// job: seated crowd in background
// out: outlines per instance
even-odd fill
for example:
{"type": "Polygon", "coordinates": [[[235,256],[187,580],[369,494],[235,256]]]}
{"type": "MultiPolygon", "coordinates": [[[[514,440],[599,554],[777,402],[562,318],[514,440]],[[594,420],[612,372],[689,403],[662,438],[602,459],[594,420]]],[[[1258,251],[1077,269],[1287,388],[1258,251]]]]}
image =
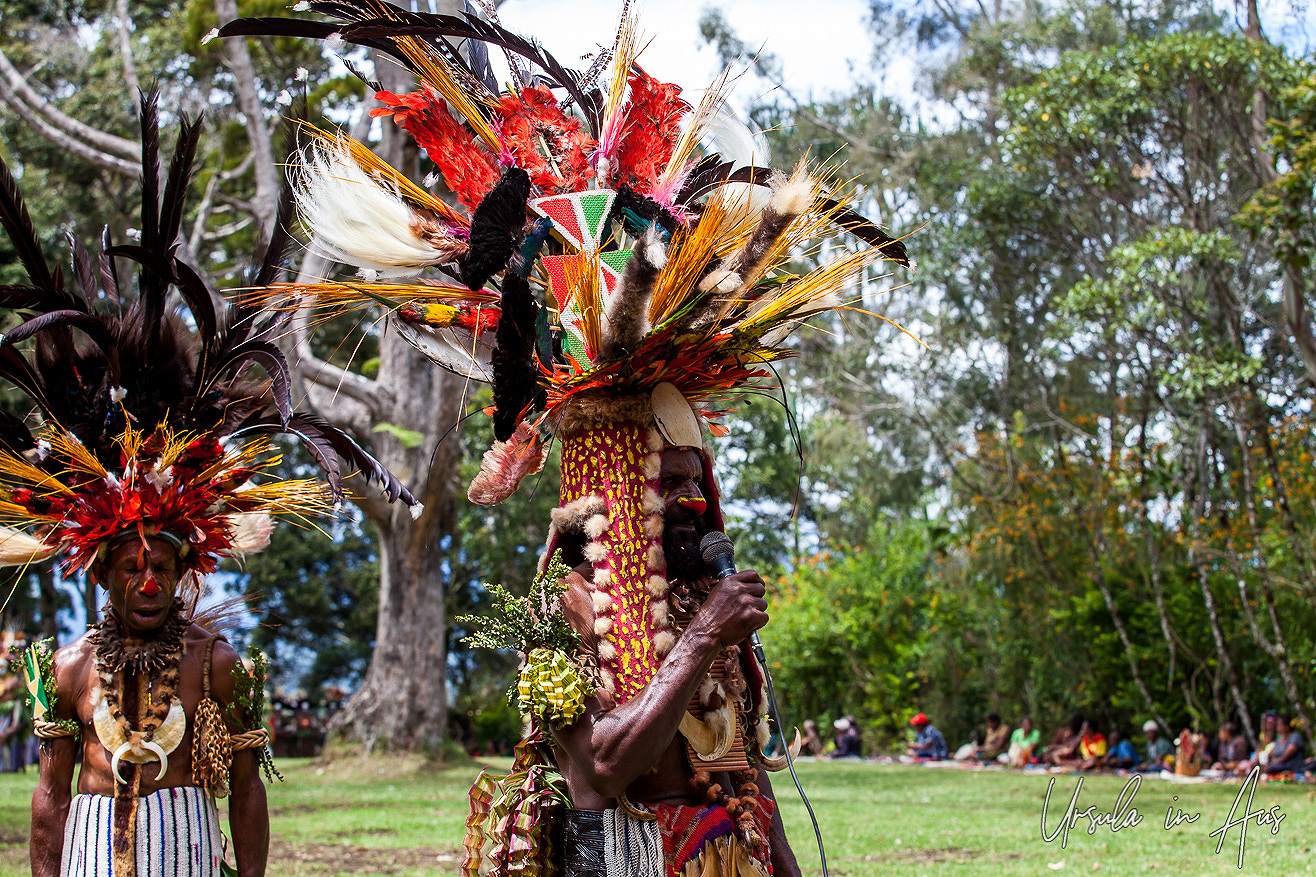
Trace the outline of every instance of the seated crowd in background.
{"type": "MultiPolygon", "coordinates": [[[[1254,767],[1269,775],[1316,774],[1316,758],[1308,758],[1306,739],[1287,717],[1270,710],[1262,715],[1258,746],[1254,750],[1233,722],[1225,722],[1212,737],[1203,736],[1185,729],[1177,740],[1163,735],[1158,720],[1148,719],[1141,725],[1143,744],[1138,746],[1114,728],[1104,735],[1094,721],[1077,714],[1057,730],[1047,745],[1042,746],[1041,733],[1025,715],[1014,729],[995,712],[987,714],[984,733],[955,750],[953,759],[960,762],[997,763],[1013,767],[1036,765],[1075,771],[1116,770],[1148,773],[1169,770],[1196,775],[1202,768],[1226,775],[1246,776],[1254,767]]],[[[824,746],[815,721],[805,720],[800,755],[840,758],[862,758],[858,722],[853,716],[845,716],[832,722],[836,733],[829,746],[824,746]]],[[[909,721],[916,735],[900,760],[908,762],[941,761],[953,758],[945,738],[925,713],[918,713],[909,721]]]]}
{"type": "MultiPolygon", "coordinates": [[[[1124,770],[1143,772],[1173,771],[1180,760],[1179,772],[1196,774],[1203,768],[1222,774],[1243,776],[1258,767],[1267,775],[1316,774],[1316,758],[1309,757],[1305,736],[1285,716],[1272,711],[1263,714],[1259,736],[1260,745],[1254,750],[1234,723],[1226,722],[1209,738],[1184,730],[1177,740],[1164,736],[1156,719],[1148,719],[1141,727],[1144,743],[1139,747],[1113,727],[1107,735],[1100,732],[1094,722],[1078,714],[1057,730],[1047,745],[1041,746],[1041,735],[1027,715],[1013,731],[994,711],[987,716],[985,734],[955,751],[954,760],[965,762],[995,762],[1014,767],[1041,765],[1077,771],[1124,770]]],[[[914,744],[907,748],[907,754],[919,760],[944,759],[944,739],[920,712],[911,723],[919,733],[914,744]],[[941,740],[941,748],[931,741],[941,740]]]]}

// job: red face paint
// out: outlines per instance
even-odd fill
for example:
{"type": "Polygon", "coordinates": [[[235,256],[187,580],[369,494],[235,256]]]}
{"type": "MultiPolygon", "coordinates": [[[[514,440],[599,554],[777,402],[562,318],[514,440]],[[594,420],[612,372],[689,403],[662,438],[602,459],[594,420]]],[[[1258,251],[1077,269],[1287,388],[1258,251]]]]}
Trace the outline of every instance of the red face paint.
{"type": "Polygon", "coordinates": [[[143,584],[141,588],[142,595],[146,597],[153,597],[160,593],[161,588],[153,577],[147,579],[143,584]]]}
{"type": "Polygon", "coordinates": [[[705,514],[707,506],[706,500],[702,497],[688,496],[681,496],[676,499],[677,504],[692,511],[696,516],[705,514]]]}

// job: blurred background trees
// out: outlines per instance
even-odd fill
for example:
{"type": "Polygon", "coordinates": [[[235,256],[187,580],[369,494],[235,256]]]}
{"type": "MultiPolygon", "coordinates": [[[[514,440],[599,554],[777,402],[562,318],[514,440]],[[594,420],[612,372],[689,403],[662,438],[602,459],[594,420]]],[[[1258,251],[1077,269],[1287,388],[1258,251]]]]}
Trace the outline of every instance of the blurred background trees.
{"type": "MultiPolygon", "coordinates": [[[[782,404],[758,397],[744,404],[717,453],[739,558],[771,574],[773,620],[764,635],[788,722],[857,715],[872,745],[899,738],[913,712],[927,711],[956,744],[991,710],[1050,726],[1081,710],[1107,724],[1159,719],[1169,731],[1233,720],[1249,731],[1263,708],[1315,715],[1316,450],[1309,425],[1316,357],[1310,314],[1313,186],[1316,179],[1316,68],[1292,48],[1270,42],[1253,5],[1239,5],[1234,21],[1203,2],[873,3],[874,77],[810,99],[778,88],[749,109],[780,159],[842,155],[871,216],[905,234],[919,269],[844,292],[915,335],[858,310],[799,339],[804,357],[781,365],[782,404]],[[918,71],[913,93],[895,93],[880,72],[912,54],[918,71]]],[[[17,167],[53,254],[70,228],[93,241],[107,222],[119,239],[134,224],[132,158],[118,139],[135,138],[131,80],[159,83],[171,112],[206,110],[208,131],[188,224],[191,256],[221,286],[234,284],[268,221],[277,113],[303,93],[313,120],[367,131],[362,84],[307,43],[249,40],[249,61],[200,38],[224,16],[283,13],[282,0],[130,2],[132,63],[124,56],[123,2],[6,3],[1,11],[0,152],[17,167]],[[24,105],[64,138],[89,139],[51,110],[83,121],[110,137],[76,150],[17,111],[24,105]]],[[[396,747],[433,746],[447,729],[469,741],[504,738],[516,719],[499,705],[512,659],[467,651],[447,619],[481,606],[483,580],[526,586],[556,493],[553,462],[536,490],[492,511],[455,501],[488,438],[485,418],[473,417],[430,458],[435,443],[459,413],[487,404],[458,385],[433,384],[429,417],[370,409],[364,398],[422,367],[382,348],[377,325],[347,326],[300,349],[309,404],[358,424],[358,433],[438,499],[422,539],[392,511],[370,508],[332,539],[294,532],[248,564],[242,586],[258,594],[256,639],[288,666],[288,686],[362,685],[385,629],[378,620],[381,532],[427,547],[427,582],[404,605],[442,709],[393,715],[359,709],[356,735],[396,747]]],[[[754,56],[712,9],[702,31],[727,59],[754,56]]],[[[30,626],[44,623],[36,585],[9,610],[30,626]]],[[[754,73],[770,83],[780,74],[770,55],[757,54],[754,73]]],[[[397,163],[422,176],[415,154],[398,152],[397,163]]]]}

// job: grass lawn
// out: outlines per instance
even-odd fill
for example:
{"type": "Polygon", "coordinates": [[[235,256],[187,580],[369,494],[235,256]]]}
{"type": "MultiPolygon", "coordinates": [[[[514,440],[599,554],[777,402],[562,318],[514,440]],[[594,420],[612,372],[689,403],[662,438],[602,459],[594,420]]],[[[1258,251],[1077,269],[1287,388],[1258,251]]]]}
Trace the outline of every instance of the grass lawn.
{"type": "MultiPolygon", "coordinates": [[[[856,763],[802,763],[797,767],[820,820],[832,875],[922,874],[1013,875],[1064,873],[1207,875],[1238,874],[1239,829],[1231,830],[1218,857],[1210,832],[1224,824],[1241,786],[1214,784],[1176,786],[1153,778],[1143,782],[1132,801],[1143,821],[1114,833],[1104,826],[1089,836],[1087,819],[1080,819],[1063,850],[1059,837],[1045,844],[1041,825],[1048,777],[1001,772],[976,772],[856,763]],[[1163,829],[1169,806],[1202,816],[1194,823],[1163,829]]],[[[273,839],[270,877],[455,874],[458,870],[468,787],[479,767],[469,763],[434,770],[413,761],[348,758],[331,763],[288,759],[281,764],[288,781],[270,790],[273,839]]],[[[1251,810],[1278,808],[1283,817],[1277,835],[1254,820],[1248,824],[1243,873],[1273,875],[1313,873],[1316,838],[1316,786],[1262,784],[1256,791],[1251,810]]],[[[25,876],[28,809],[34,775],[0,775],[0,877],[25,876]]],[[[787,775],[777,775],[776,785],[789,835],[806,874],[819,874],[811,826],[787,775]]],[[[1124,777],[1084,777],[1077,811],[1093,806],[1109,814],[1127,781],[1124,777]]],[[[1057,775],[1048,810],[1048,832],[1059,828],[1079,777],[1057,775]]]]}

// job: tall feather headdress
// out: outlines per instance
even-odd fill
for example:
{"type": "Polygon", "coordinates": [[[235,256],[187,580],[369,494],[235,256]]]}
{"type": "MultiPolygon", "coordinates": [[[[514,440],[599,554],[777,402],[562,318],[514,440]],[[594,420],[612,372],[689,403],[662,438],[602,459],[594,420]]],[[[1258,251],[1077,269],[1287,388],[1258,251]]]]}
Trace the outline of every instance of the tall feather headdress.
{"type": "Polygon", "coordinates": [[[475,502],[498,503],[543,464],[545,432],[562,440],[563,492],[544,559],[568,539],[584,543],[583,559],[593,565],[592,599],[603,689],[620,702],[640,691],[672,645],[658,480],[662,447],[701,445],[699,416],[713,425],[743,393],[770,377],[769,363],[792,353],[782,342],[801,323],[842,306],[836,295],[882,259],[909,265],[904,245],[846,206],[828,177],[801,161],[789,172],[741,164],[707,147],[725,125],[724,76],[692,107],[678,86],[653,79],[636,63],[634,23],[625,12],[613,48],[584,75],[566,68],[538,45],[474,15],[433,15],[404,11],[378,0],[311,0],[297,5],[332,20],[242,19],[222,26],[216,35],[294,35],[356,44],[389,55],[417,75],[417,89],[401,96],[375,86],[376,110],[410,133],[462,207],[451,207],[344,135],[316,131],[295,172],[311,246],[357,269],[362,282],[270,286],[252,293],[262,305],[329,312],[383,305],[397,330],[445,367],[493,384],[495,442],[468,494],[475,502]],[[455,39],[487,44],[513,55],[514,88],[501,92],[456,50],[455,39]],[[868,244],[799,275],[791,269],[802,251],[838,226],[868,244]],[[425,269],[437,269],[446,279],[416,279],[425,269]]]}
{"type": "MultiPolygon", "coordinates": [[[[159,535],[177,543],[184,566],[201,573],[212,570],[223,556],[246,553],[268,542],[268,515],[302,516],[326,511],[343,496],[340,458],[380,483],[390,499],[416,503],[406,488],[348,436],[314,416],[293,412],[288,364],[274,341],[286,315],[245,305],[217,308],[205,280],[178,252],[185,199],[201,129],[199,120],[183,119],[168,172],[161,176],[157,102],[152,94],[141,103],[143,173],[140,242],[116,245],[105,230],[97,257],[71,236],[74,286],[48,264],[13,174],[0,160],[0,222],[30,280],[0,287],[0,307],[15,313],[19,323],[0,337],[0,375],[34,400],[39,424],[5,413],[0,420],[0,563],[22,563],[63,552],[67,571],[87,568],[117,537],[159,535]],[[328,484],[311,479],[277,480],[269,472],[281,459],[269,437],[279,434],[297,436],[324,470],[328,484]],[[135,282],[120,273],[124,262],[136,268],[135,282]]],[[[254,282],[266,285],[276,277],[289,237],[291,199],[287,197],[254,282]]]]}

